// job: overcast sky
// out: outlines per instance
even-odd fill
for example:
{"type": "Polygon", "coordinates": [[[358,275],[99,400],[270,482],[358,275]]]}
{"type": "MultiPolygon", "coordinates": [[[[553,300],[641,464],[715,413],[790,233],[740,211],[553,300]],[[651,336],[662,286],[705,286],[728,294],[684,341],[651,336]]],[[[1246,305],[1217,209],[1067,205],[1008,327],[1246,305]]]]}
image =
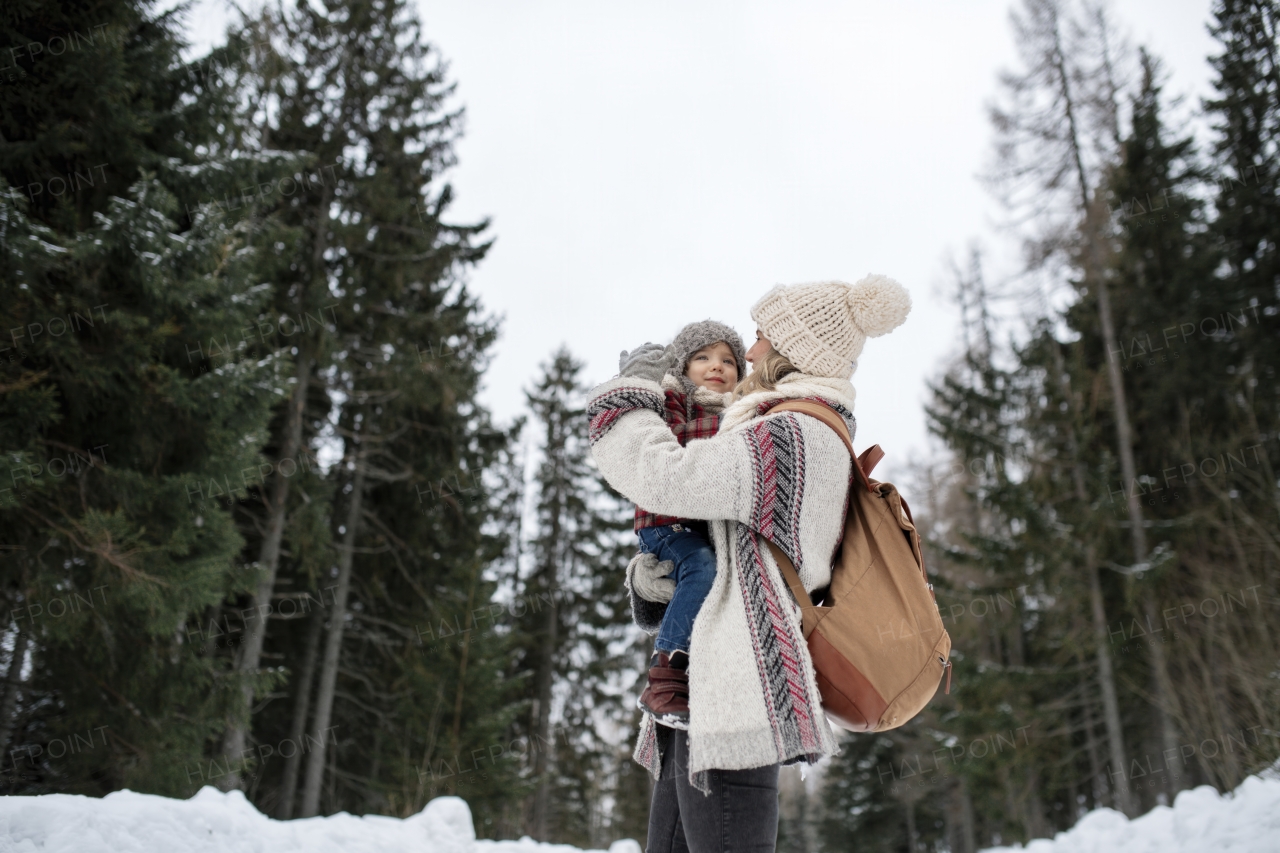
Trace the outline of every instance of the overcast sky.
{"type": "MultiPolygon", "coordinates": [[[[447,60],[468,119],[451,180],[457,192],[454,221],[491,217],[495,246],[469,280],[489,310],[505,318],[482,400],[503,421],[520,412],[525,389],[553,349],[563,342],[586,363],[585,379],[599,382],[616,372],[618,352],[649,340],[667,342],[684,323],[709,317],[731,324],[748,340],[755,336],[749,306],[774,284],[830,279],[854,281],[871,271],[891,275],[909,288],[915,304],[908,322],[887,337],[868,341],[855,376],[859,446],[880,442],[892,461],[926,455],[925,382],[942,372],[958,341],[957,313],[944,286],[947,253],[960,257],[973,237],[997,247],[997,210],[977,179],[989,156],[991,135],[984,108],[996,92],[996,73],[1015,62],[1006,0],[905,0],[901,2],[547,2],[535,0],[418,0],[426,34],[447,60]]],[[[1172,76],[1166,92],[1197,97],[1208,93],[1208,0],[1115,0],[1115,18],[1133,40],[1163,57],[1172,76]]],[[[190,19],[198,51],[219,40],[227,18],[225,0],[200,0],[190,19]]]]}

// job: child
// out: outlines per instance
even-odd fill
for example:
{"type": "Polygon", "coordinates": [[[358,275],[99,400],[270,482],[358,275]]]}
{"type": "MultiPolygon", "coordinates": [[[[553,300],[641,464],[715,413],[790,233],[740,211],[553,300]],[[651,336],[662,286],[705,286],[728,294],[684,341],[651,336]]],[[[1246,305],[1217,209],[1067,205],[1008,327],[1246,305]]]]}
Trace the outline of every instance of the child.
{"type": "MultiPolygon", "coordinates": [[[[708,540],[706,522],[655,515],[637,506],[634,526],[642,554],[650,554],[659,561],[675,564],[669,576],[675,583],[675,591],[659,627],[647,685],[637,704],[662,725],[686,730],[688,726],[688,655],[692,624],[716,577],[716,555],[708,540]]],[[[719,414],[732,398],[732,391],[745,371],[745,349],[739,336],[729,327],[709,320],[690,324],[681,330],[665,353],[667,362],[674,362],[660,382],[665,392],[665,418],[682,445],[691,440],[713,436],[719,428],[719,414]]]]}

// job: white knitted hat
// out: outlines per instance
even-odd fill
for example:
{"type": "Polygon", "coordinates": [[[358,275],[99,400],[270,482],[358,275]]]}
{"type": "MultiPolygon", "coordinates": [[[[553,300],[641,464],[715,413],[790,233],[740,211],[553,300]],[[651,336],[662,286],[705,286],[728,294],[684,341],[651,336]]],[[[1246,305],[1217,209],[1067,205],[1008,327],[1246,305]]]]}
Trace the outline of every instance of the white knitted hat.
{"type": "Polygon", "coordinates": [[[911,308],[911,299],[907,290],[895,280],[883,275],[869,275],[853,285],[838,281],[776,286],[752,307],[751,316],[773,347],[803,372],[814,376],[847,379],[851,377],[867,337],[877,337],[888,333],[904,322],[911,308]]]}

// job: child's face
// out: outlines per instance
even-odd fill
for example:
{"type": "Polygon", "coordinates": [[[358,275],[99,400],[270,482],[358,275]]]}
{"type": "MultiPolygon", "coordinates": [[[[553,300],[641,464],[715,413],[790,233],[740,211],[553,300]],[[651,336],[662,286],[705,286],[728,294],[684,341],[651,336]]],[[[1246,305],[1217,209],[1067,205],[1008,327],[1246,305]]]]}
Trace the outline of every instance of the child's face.
{"type": "Polygon", "coordinates": [[[695,385],[722,393],[733,389],[738,380],[738,371],[735,357],[730,347],[725,342],[717,342],[694,353],[690,358],[685,374],[695,385]]]}

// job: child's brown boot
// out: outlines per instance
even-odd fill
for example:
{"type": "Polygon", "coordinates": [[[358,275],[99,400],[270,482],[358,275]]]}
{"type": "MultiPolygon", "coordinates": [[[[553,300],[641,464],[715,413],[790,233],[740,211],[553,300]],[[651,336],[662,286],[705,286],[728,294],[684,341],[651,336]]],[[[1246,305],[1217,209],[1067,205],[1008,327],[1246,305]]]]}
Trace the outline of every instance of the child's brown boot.
{"type": "Polygon", "coordinates": [[[639,707],[654,718],[657,723],[672,728],[687,730],[689,723],[689,701],[687,667],[689,658],[685,652],[678,650],[669,655],[665,652],[655,651],[648,674],[648,683],[638,702],[639,707]]]}

